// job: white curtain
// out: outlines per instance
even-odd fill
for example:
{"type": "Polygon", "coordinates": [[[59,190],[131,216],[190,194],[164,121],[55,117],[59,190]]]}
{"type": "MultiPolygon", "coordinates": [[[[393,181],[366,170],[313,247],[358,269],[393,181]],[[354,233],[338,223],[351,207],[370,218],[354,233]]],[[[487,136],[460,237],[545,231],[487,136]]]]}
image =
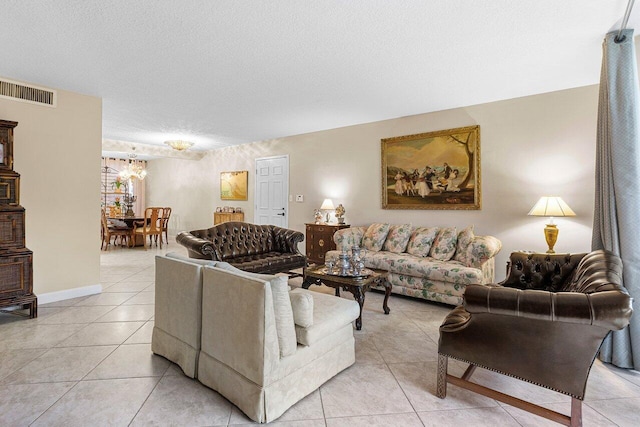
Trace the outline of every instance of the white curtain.
{"type": "Polygon", "coordinates": [[[592,249],[607,249],[623,259],[623,283],[634,300],[633,304],[634,312],[628,327],[620,331],[612,332],[606,339],[600,351],[600,359],[620,367],[640,369],[640,242],[638,238],[640,234],[640,99],[633,34],[633,30],[623,30],[620,42],[616,42],[617,31],[606,35],[603,45],[603,59],[600,86],[597,139],[595,203],[592,249]]]}
{"type": "MultiPolygon", "coordinates": [[[[143,216],[146,205],[145,202],[145,186],[144,181],[135,178],[131,178],[128,183],[130,187],[130,193],[138,197],[133,206],[133,210],[136,216],[143,216]]],[[[106,166],[116,170],[119,172],[127,168],[129,164],[130,160],[124,159],[106,158],[102,158],[102,164],[103,168],[106,166]]],[[[146,161],[132,160],[133,163],[141,165],[146,169],[146,161]]],[[[109,188],[108,191],[112,191],[109,188]]]]}

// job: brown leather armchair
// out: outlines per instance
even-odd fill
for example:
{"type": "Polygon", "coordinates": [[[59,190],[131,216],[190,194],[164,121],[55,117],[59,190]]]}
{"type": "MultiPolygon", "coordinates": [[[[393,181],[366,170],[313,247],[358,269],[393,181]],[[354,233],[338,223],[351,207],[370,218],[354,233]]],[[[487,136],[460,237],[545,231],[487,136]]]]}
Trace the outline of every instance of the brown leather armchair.
{"type": "Polygon", "coordinates": [[[622,283],[622,260],[610,252],[600,250],[585,254],[536,254],[517,252],[511,254],[507,278],[497,285],[468,285],[465,291],[463,305],[456,308],[446,317],[440,328],[437,396],[444,399],[448,382],[566,425],[581,425],[581,403],[584,397],[588,374],[603,340],[610,330],[618,330],[626,327],[632,314],[632,301],[622,283]],[[571,417],[541,407],[469,381],[474,369],[478,366],[572,396],[571,417]],[[467,371],[459,378],[447,373],[448,357],[469,363],[467,371]]]}
{"type": "Polygon", "coordinates": [[[271,274],[279,272],[286,272],[306,265],[306,257],[298,251],[298,243],[304,241],[304,233],[271,225],[259,225],[242,222],[226,222],[207,229],[181,232],[176,236],[176,241],[187,248],[189,258],[208,259],[227,262],[239,269],[250,272],[271,274]]]}

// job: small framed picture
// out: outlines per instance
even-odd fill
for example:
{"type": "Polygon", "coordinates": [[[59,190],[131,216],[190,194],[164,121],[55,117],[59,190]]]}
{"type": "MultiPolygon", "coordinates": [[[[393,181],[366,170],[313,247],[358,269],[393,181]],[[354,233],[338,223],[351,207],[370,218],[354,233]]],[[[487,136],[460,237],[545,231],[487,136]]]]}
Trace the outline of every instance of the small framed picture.
{"type": "Polygon", "coordinates": [[[220,179],[220,198],[223,200],[248,200],[248,171],[232,171],[230,172],[221,172],[220,179]]]}

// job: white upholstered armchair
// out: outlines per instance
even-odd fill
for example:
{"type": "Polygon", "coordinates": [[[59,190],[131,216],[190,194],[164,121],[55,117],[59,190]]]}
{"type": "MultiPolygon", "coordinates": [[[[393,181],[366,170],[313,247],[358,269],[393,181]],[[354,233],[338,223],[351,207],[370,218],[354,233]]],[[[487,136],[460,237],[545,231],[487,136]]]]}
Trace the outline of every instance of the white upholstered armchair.
{"type": "Polygon", "coordinates": [[[186,259],[179,260],[158,256],[156,260],[156,311],[152,347],[153,352],[179,364],[187,375],[196,378],[205,385],[217,391],[241,409],[248,417],[258,422],[269,422],[279,417],[290,407],[356,361],[352,322],[359,316],[359,305],[354,301],[302,289],[289,290],[286,276],[258,275],[241,271],[224,263],[186,259]],[[199,334],[192,334],[192,330],[199,330],[199,334]],[[192,271],[185,275],[183,269],[192,271]]]}

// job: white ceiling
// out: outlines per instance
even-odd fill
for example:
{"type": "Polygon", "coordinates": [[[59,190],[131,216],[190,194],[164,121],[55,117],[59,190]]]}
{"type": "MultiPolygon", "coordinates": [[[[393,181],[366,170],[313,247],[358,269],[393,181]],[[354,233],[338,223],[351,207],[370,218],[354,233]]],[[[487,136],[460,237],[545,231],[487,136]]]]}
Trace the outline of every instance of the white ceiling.
{"type": "MultiPolygon", "coordinates": [[[[619,28],[628,0],[317,0],[313,1],[293,0],[135,0],[2,0],[0,76],[101,97],[103,101],[103,139],[160,145],[166,140],[182,138],[194,141],[196,151],[469,105],[594,84],[599,80],[602,40],[608,31],[619,28]]],[[[640,21],[640,11],[634,10],[629,27],[640,21]]]]}

